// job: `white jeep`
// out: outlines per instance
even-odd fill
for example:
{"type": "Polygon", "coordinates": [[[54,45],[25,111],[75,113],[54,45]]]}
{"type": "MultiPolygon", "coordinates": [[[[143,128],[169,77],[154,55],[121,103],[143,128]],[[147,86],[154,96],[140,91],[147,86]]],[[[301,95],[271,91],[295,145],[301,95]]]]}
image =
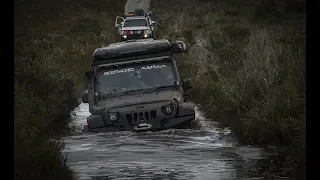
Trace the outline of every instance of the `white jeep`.
{"type": "Polygon", "coordinates": [[[156,22],[151,19],[151,15],[152,13],[150,11],[146,13],[141,9],[138,9],[134,11],[136,12],[130,12],[126,15],[122,17],[118,16],[116,17],[115,26],[117,29],[118,27],[118,32],[121,38],[121,41],[124,41],[134,39],[146,39],[150,38],[155,39],[154,30],[155,23],[156,22]]]}

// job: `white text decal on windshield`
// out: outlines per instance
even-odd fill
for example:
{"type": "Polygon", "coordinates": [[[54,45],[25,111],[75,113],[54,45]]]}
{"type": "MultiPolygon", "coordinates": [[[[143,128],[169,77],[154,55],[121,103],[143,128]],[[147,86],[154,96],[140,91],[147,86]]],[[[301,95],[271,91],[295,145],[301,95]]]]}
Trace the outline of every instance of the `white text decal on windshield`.
{"type": "Polygon", "coordinates": [[[128,68],[128,69],[114,70],[106,72],[104,72],[104,75],[116,74],[119,73],[130,72],[134,71],[134,68],[128,68]]]}
{"type": "MultiPolygon", "coordinates": [[[[117,70],[113,70],[106,72],[104,72],[104,75],[109,75],[121,73],[136,71],[135,70],[134,68],[128,68],[126,69],[117,70]]],[[[167,66],[165,65],[151,65],[149,66],[145,66],[141,67],[141,70],[148,70],[152,69],[163,68],[167,66]]]]}
{"type": "Polygon", "coordinates": [[[142,70],[147,69],[162,68],[166,67],[166,65],[152,65],[150,66],[144,66],[140,69],[142,70]]]}

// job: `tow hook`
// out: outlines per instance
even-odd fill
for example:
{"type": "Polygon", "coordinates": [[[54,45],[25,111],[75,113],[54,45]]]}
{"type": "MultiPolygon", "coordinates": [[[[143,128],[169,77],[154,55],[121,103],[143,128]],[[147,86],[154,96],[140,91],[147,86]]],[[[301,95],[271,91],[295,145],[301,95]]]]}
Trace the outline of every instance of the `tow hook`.
{"type": "Polygon", "coordinates": [[[134,130],[139,131],[144,130],[151,129],[152,125],[150,124],[144,123],[142,123],[136,126],[134,126],[134,130]]]}

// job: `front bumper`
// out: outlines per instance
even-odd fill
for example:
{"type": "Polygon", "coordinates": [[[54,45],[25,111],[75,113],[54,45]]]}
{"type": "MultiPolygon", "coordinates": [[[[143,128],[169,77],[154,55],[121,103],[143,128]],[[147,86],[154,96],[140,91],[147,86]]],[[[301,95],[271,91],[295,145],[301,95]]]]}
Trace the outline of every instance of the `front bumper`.
{"type": "Polygon", "coordinates": [[[138,35],[122,35],[121,38],[122,41],[130,40],[137,39],[145,39],[152,38],[151,33],[150,35],[140,34],[138,35]]]}
{"type": "Polygon", "coordinates": [[[91,132],[105,132],[126,131],[155,131],[168,129],[172,128],[177,127],[180,125],[190,122],[195,119],[195,115],[190,115],[171,118],[164,118],[155,120],[151,122],[145,122],[149,125],[151,125],[151,127],[145,128],[134,128],[138,126],[131,125],[128,121],[124,119],[120,119],[118,122],[106,125],[103,121],[102,116],[100,115],[91,115],[88,119],[88,131],[91,132]]]}

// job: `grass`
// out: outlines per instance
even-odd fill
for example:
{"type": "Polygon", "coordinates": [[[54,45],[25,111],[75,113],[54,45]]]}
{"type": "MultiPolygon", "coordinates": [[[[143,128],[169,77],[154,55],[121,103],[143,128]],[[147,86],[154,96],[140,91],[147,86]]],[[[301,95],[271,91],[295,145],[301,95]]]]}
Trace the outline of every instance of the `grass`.
{"type": "Polygon", "coordinates": [[[91,1],[87,0],[67,1],[62,0],[41,2],[37,0],[15,0],[15,16],[14,23],[15,27],[14,36],[14,114],[14,179],[73,179],[73,173],[64,162],[65,160],[61,153],[64,144],[58,141],[61,136],[68,131],[69,113],[78,103],[78,99],[84,89],[84,72],[90,69],[90,58],[95,48],[117,41],[116,30],[113,26],[116,15],[123,15],[125,0],[116,1],[106,0],[91,1]]]}
{"type": "Polygon", "coordinates": [[[283,165],[288,167],[293,176],[305,174],[305,117],[305,57],[305,2],[298,0],[290,1],[286,0],[278,1],[269,0],[249,1],[230,0],[224,1],[219,0],[173,1],[163,0],[165,1],[152,1],[152,11],[158,16],[158,37],[167,38],[171,40],[184,39],[189,47],[189,53],[177,57],[182,77],[187,78],[192,78],[195,89],[190,92],[190,98],[195,102],[201,104],[208,117],[220,122],[224,126],[230,126],[242,143],[258,145],[276,145],[285,148],[284,154],[278,157],[283,157],[287,163],[283,165]]]}

